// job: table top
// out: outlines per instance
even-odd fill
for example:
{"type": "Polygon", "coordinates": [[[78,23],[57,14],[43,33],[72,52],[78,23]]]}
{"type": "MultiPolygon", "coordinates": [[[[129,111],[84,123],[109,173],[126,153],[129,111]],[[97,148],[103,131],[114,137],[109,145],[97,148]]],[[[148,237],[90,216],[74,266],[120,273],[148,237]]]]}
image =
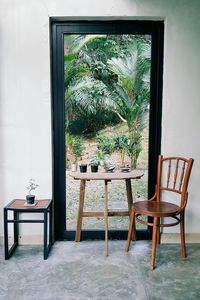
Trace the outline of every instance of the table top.
{"type": "Polygon", "coordinates": [[[48,208],[52,200],[53,199],[45,199],[35,200],[35,206],[31,205],[26,206],[26,200],[24,199],[14,199],[6,206],[5,207],[5,208],[13,210],[28,210],[35,211],[39,210],[46,209],[48,208]]]}
{"type": "Polygon", "coordinates": [[[84,173],[76,172],[71,172],[70,170],[69,175],[71,176],[75,179],[90,180],[114,180],[133,179],[140,179],[144,174],[145,173],[139,170],[132,170],[134,171],[126,172],[119,171],[109,172],[105,172],[105,171],[94,173],[96,172],[88,172],[84,173]]]}

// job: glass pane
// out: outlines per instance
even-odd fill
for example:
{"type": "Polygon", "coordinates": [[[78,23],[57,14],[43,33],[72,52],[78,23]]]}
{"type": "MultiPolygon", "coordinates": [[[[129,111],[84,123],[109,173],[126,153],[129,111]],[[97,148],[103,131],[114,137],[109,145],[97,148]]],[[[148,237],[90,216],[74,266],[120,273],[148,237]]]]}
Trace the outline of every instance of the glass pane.
{"type": "MultiPolygon", "coordinates": [[[[76,230],[80,182],[69,176],[69,172],[75,170],[79,171],[80,164],[87,164],[87,172],[90,172],[91,164],[98,164],[98,172],[105,172],[110,168],[114,168],[113,172],[128,171],[134,169],[143,170],[144,176],[140,179],[132,181],[133,201],[137,201],[147,199],[148,189],[148,159],[149,137],[149,109],[150,87],[151,41],[151,35],[73,35],[67,34],[64,39],[65,97],[66,135],[66,175],[67,181],[66,185],[67,193],[67,230],[76,230]]],[[[100,180],[86,181],[85,211],[102,211],[104,207],[104,182],[100,180]]],[[[108,182],[108,201],[110,210],[128,210],[125,180],[108,182]]],[[[127,229],[129,224],[129,216],[109,217],[109,229],[127,229]]],[[[83,229],[104,229],[104,219],[100,217],[88,217],[83,219],[83,229]]],[[[143,225],[137,224],[137,228],[147,228],[143,225]]]]}

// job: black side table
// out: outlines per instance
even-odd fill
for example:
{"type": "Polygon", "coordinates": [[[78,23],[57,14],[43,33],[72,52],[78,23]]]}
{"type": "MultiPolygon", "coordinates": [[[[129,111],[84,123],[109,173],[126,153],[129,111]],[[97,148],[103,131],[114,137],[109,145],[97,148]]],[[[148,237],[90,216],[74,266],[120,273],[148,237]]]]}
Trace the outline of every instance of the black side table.
{"type": "Polygon", "coordinates": [[[15,250],[18,245],[19,223],[43,223],[44,227],[43,252],[43,256],[44,260],[46,260],[50,251],[52,244],[52,199],[36,200],[35,202],[35,206],[25,206],[27,201],[20,199],[15,199],[9,203],[4,209],[4,239],[5,255],[5,259],[8,260],[15,250]],[[18,215],[22,213],[43,213],[44,218],[39,220],[35,219],[25,220],[26,219],[20,220],[18,215]],[[13,223],[14,229],[14,241],[13,245],[9,248],[8,237],[8,223],[13,223]],[[13,211],[13,219],[8,219],[8,211],[13,211]],[[47,229],[48,225],[48,213],[49,215],[49,244],[47,240],[48,231],[47,229]]]}

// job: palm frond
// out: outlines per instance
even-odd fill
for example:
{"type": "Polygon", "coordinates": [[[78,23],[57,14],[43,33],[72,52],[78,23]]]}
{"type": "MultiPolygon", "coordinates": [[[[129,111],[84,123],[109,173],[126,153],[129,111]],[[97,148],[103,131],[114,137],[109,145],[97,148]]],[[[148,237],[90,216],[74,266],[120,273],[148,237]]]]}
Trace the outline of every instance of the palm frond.
{"type": "Polygon", "coordinates": [[[107,108],[108,109],[112,109],[116,106],[109,91],[104,83],[91,77],[85,77],[80,80],[75,82],[74,84],[69,86],[65,93],[65,98],[66,108],[70,107],[74,107],[79,110],[84,110],[88,112],[89,113],[95,113],[99,110],[107,108]]]}

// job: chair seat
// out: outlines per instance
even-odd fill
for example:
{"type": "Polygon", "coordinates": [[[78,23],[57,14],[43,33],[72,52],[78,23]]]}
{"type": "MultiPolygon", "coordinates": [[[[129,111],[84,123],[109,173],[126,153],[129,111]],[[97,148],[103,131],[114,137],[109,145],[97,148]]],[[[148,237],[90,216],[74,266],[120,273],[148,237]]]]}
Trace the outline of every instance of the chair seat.
{"type": "Polygon", "coordinates": [[[138,201],[133,204],[133,210],[137,213],[142,214],[148,216],[157,217],[155,216],[162,217],[168,217],[173,216],[179,213],[180,209],[180,207],[179,206],[172,203],[166,202],[147,201],[138,201]]]}

